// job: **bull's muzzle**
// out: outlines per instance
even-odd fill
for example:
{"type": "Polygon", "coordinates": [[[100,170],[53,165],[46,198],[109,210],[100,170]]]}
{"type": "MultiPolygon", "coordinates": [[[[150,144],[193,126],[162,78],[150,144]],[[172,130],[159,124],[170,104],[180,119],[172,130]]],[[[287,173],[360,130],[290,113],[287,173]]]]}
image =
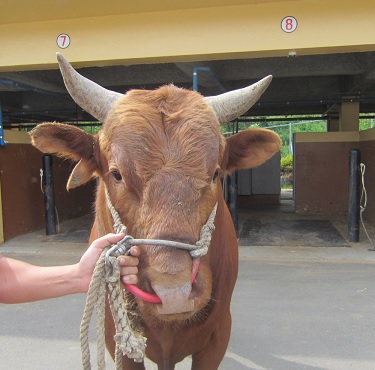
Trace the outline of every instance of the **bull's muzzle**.
{"type": "Polygon", "coordinates": [[[190,299],[189,298],[192,289],[192,285],[189,281],[188,283],[174,287],[175,286],[167,287],[155,283],[151,285],[157,295],[161,300],[162,304],[157,306],[158,312],[161,314],[175,314],[180,313],[189,312],[194,310],[194,300],[190,299]]]}
{"type": "Polygon", "coordinates": [[[191,281],[192,282],[176,286],[175,285],[169,286],[165,286],[165,284],[151,283],[151,285],[156,294],[150,294],[131,284],[124,284],[126,289],[139,299],[149,303],[161,303],[161,306],[158,306],[158,312],[161,314],[173,314],[187,312],[194,310],[194,300],[189,299],[192,289],[192,285],[195,281],[198,273],[200,262],[200,258],[193,260],[191,277],[191,281]]]}

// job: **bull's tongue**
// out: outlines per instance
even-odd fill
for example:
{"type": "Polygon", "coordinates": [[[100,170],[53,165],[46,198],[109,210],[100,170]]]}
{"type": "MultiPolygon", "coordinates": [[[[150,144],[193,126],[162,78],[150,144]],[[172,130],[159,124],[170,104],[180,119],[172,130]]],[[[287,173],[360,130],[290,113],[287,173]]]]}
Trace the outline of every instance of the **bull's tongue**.
{"type": "Polygon", "coordinates": [[[190,295],[192,287],[190,281],[185,284],[181,285],[177,287],[176,286],[168,287],[160,285],[156,283],[152,284],[152,287],[163,303],[157,307],[160,314],[174,314],[188,312],[193,311],[194,307],[194,300],[189,300],[190,295]]]}

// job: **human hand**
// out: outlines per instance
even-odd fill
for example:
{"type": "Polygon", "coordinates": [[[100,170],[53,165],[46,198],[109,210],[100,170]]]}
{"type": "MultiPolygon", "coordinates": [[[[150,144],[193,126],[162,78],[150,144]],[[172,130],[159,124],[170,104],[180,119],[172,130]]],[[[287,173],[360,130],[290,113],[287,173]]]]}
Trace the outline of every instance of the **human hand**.
{"type": "Polygon", "coordinates": [[[117,259],[119,263],[120,267],[121,282],[128,284],[137,284],[138,280],[138,276],[136,274],[139,272],[137,267],[139,263],[138,257],[140,253],[140,249],[136,246],[132,246],[130,250],[130,255],[126,256],[119,256],[117,259]]]}
{"type": "MultiPolygon", "coordinates": [[[[80,281],[80,291],[87,292],[92,276],[95,266],[104,248],[110,245],[114,244],[124,238],[124,233],[118,234],[108,234],[97,239],[92,242],[92,243],[86,251],[82,256],[79,263],[77,264],[78,274],[80,281]]],[[[134,261],[130,262],[134,264],[134,261]]],[[[125,274],[127,271],[125,269],[125,274]]]]}

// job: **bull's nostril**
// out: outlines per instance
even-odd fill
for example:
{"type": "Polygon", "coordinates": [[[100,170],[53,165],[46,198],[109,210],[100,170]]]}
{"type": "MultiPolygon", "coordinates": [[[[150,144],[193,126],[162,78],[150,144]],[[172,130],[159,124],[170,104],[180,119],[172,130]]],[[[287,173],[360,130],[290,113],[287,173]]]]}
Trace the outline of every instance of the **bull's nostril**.
{"type": "Polygon", "coordinates": [[[156,293],[152,287],[150,280],[146,277],[145,276],[140,278],[140,282],[139,285],[142,290],[150,294],[156,294],[156,293]]]}
{"type": "Polygon", "coordinates": [[[200,289],[196,281],[192,283],[192,288],[189,296],[189,300],[193,300],[199,296],[200,289]]]}
{"type": "Polygon", "coordinates": [[[161,303],[161,301],[157,294],[155,292],[151,285],[150,281],[146,275],[144,275],[140,277],[140,282],[138,286],[130,284],[124,284],[125,288],[131,293],[135,296],[142,300],[146,302],[153,303],[161,303]]]}
{"type": "Polygon", "coordinates": [[[191,279],[192,284],[194,283],[198,274],[198,272],[200,264],[200,258],[198,258],[193,260],[192,268],[192,272],[191,279]]]}
{"type": "Polygon", "coordinates": [[[135,296],[146,302],[153,303],[161,303],[161,301],[159,297],[155,294],[150,294],[142,290],[136,286],[131,284],[124,284],[125,288],[131,293],[135,296]]]}

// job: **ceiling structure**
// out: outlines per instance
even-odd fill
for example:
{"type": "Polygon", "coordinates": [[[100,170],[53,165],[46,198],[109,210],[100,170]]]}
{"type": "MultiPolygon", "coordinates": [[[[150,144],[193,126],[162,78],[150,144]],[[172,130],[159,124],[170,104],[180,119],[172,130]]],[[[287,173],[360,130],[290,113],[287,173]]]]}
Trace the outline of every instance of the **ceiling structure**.
{"type": "MultiPolygon", "coordinates": [[[[173,83],[177,86],[192,89],[193,85],[193,74],[195,70],[198,77],[198,91],[205,96],[216,95],[222,92],[244,87],[270,74],[274,76],[273,81],[258,103],[250,110],[249,115],[254,116],[288,115],[337,113],[341,101],[360,101],[360,113],[375,113],[375,52],[357,52],[336,54],[275,57],[268,58],[169,63],[79,68],[78,72],[108,89],[123,93],[132,88],[153,89],[165,84],[173,83]]],[[[67,93],[59,69],[0,73],[0,100],[5,127],[12,123],[37,123],[45,121],[72,122],[92,121],[94,119],[76,105],[67,93]]]]}
{"type": "Polygon", "coordinates": [[[0,25],[6,46],[0,49],[2,68],[0,74],[0,106],[4,125],[42,122],[46,121],[75,122],[95,120],[76,105],[67,93],[60,72],[50,59],[56,47],[55,38],[62,30],[73,34],[75,42],[67,52],[73,54],[78,66],[87,66],[77,70],[84,76],[111,90],[122,92],[135,88],[152,89],[171,83],[192,90],[194,70],[198,77],[198,91],[207,96],[247,86],[270,74],[274,76],[272,83],[260,100],[248,113],[253,116],[337,114],[342,101],[360,101],[360,113],[375,113],[375,51],[371,34],[373,19],[369,0],[348,1],[328,0],[323,10],[312,0],[191,0],[187,2],[183,0],[107,0],[104,5],[103,0],[55,0],[48,2],[44,0],[2,0],[0,4],[0,25]],[[280,30],[280,20],[291,11],[297,14],[301,24],[294,34],[286,34],[280,30]],[[128,46],[136,34],[136,53],[128,55],[127,46],[122,46],[124,37],[128,46]],[[109,41],[114,41],[119,45],[120,52],[109,55],[108,49],[114,50],[109,41]],[[170,41],[162,32],[170,33],[184,44],[180,51],[181,42],[170,41]],[[92,42],[103,36],[105,41],[97,48],[92,42]],[[103,24],[109,26],[108,33],[101,34],[103,24]],[[169,43],[175,47],[170,50],[162,47],[169,43]],[[152,38],[148,26],[156,31],[152,38]],[[168,54],[168,59],[156,59],[168,54]],[[154,60],[168,61],[152,64],[154,60]],[[346,22],[350,18],[352,30],[346,22]],[[126,18],[117,15],[134,15],[126,18]],[[188,58],[189,51],[195,59],[188,58]],[[39,59],[33,56],[43,54],[39,59]],[[358,28],[366,30],[362,34],[358,28]],[[222,33],[209,33],[224,30],[222,33]],[[225,59],[234,56],[238,59],[225,59]]]}

